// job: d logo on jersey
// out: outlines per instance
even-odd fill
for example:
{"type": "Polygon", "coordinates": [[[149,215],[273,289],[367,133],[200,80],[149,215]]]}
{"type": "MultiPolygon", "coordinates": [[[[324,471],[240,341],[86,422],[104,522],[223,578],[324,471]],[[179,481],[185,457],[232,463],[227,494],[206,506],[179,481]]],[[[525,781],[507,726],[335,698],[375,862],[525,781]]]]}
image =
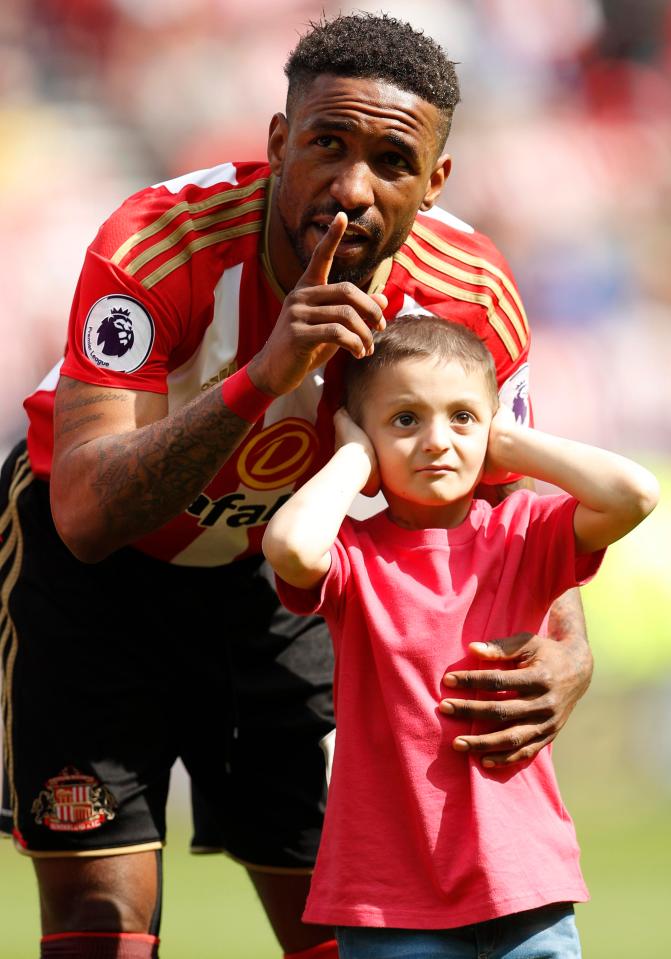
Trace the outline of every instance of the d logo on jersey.
{"type": "Polygon", "coordinates": [[[117,372],[132,373],[145,363],[154,341],[154,324],[149,314],[140,302],[121,293],[104,297],[97,301],[89,312],[84,328],[83,348],[88,359],[96,365],[117,372]]]}
{"type": "Polygon", "coordinates": [[[318,439],[315,430],[306,420],[295,418],[286,418],[276,423],[256,434],[243,446],[238,457],[237,469],[241,480],[247,487],[257,490],[268,490],[289,486],[308,469],[317,451],[318,439]]]}
{"type": "Polygon", "coordinates": [[[279,421],[251,437],[241,450],[238,457],[237,472],[247,490],[228,493],[214,500],[203,493],[189,506],[187,512],[198,519],[198,525],[206,528],[221,524],[233,528],[248,527],[266,524],[274,514],[292,495],[286,492],[278,496],[269,491],[290,487],[310,466],[317,452],[318,440],[315,430],[307,420],[290,417],[279,421]],[[259,491],[255,494],[248,490],[259,491]]]}

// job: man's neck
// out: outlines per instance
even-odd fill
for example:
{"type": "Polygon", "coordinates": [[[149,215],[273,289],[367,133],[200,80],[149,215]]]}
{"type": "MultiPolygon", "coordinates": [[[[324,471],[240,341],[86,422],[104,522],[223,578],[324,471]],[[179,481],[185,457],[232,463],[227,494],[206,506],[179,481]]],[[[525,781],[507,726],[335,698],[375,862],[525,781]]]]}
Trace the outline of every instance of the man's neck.
{"type": "Polygon", "coordinates": [[[271,282],[285,295],[294,288],[304,271],[293,251],[289,242],[277,208],[276,178],[271,175],[267,189],[267,204],[263,243],[264,247],[262,257],[267,270],[270,275],[271,282]]]}

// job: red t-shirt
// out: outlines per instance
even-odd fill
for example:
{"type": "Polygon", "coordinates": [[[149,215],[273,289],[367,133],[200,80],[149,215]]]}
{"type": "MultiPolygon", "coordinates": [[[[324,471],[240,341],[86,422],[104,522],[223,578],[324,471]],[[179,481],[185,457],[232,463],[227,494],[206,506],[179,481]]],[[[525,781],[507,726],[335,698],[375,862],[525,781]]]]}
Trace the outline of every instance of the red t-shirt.
{"type": "MultiPolygon", "coordinates": [[[[60,373],[87,383],[167,394],[172,412],[250,360],[264,344],[277,319],[285,295],[272,272],[267,249],[266,212],[273,179],[266,162],[225,163],[144,189],[128,199],[103,225],[88,250],[73,302],[64,359],[24,403],[29,417],[28,446],[33,472],[45,480],[50,474],[53,449],[53,400],[60,373]]],[[[340,403],[342,356],[336,356],[324,370],[315,371],[294,394],[277,399],[213,480],[184,513],[134,545],[151,555],[182,565],[219,565],[259,552],[263,530],[274,510],[333,452],[333,413],[340,403]]],[[[400,252],[379,267],[370,288],[384,291],[390,301],[386,318],[427,309],[470,326],[484,339],[495,358],[499,384],[510,405],[517,404],[520,419],[528,419],[528,324],[508,266],[490,241],[437,207],[419,217],[400,252]]]]}
{"type": "MultiPolygon", "coordinates": [[[[331,551],[332,563],[320,589],[297,590],[278,579],[279,593],[286,607],[298,613],[319,612],[329,624],[336,655],[334,689],[337,735],[324,829],[304,919],[314,923],[412,928],[451,928],[562,901],[584,901],[589,897],[579,869],[579,850],[572,822],[561,800],[548,747],[533,760],[510,768],[484,769],[475,756],[454,751],[451,744],[458,734],[482,734],[488,725],[445,717],[436,707],[446,693],[441,681],[445,672],[482,666],[467,645],[527,631],[535,634],[554,598],[595,574],[603,553],[576,556],[573,520],[576,501],[567,495],[540,496],[520,490],[495,507],[476,499],[467,520],[454,529],[407,530],[394,524],[384,512],[362,522],[347,518],[331,551]]],[[[450,692],[453,697],[473,698],[477,692],[450,692]]]]}

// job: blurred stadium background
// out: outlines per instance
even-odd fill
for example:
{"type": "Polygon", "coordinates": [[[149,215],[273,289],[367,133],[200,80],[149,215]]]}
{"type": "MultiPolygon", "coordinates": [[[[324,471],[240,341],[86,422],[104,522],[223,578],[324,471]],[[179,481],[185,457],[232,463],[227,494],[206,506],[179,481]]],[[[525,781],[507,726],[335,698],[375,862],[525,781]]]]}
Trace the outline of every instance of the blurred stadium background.
{"type": "MultiPolygon", "coordinates": [[[[69,306],[85,248],[106,216],[126,195],[147,184],[226,160],[264,157],[268,121],[284,104],[283,60],[311,19],[355,9],[384,10],[426,30],[458,61],[463,93],[449,141],[455,167],[439,203],[493,237],[513,266],[532,325],[532,389],[537,424],[637,457],[662,479],[664,496],[655,514],[626,541],[611,548],[599,578],[583,590],[596,666],[592,687],[558,741],[555,750],[564,796],[577,824],[592,902],[577,909],[587,959],[652,959],[668,951],[667,915],[671,894],[671,329],[671,15],[667,0],[388,0],[385,4],[263,0],[3,0],[0,9],[0,328],[3,335],[0,384],[0,452],[4,453],[25,430],[22,401],[61,355],[69,306]]],[[[187,781],[178,767],[171,795],[162,956],[166,959],[271,959],[278,951],[242,870],[220,857],[188,856],[187,781]]],[[[36,892],[30,864],[0,842],[0,958],[33,959],[38,931],[36,892]]]]}

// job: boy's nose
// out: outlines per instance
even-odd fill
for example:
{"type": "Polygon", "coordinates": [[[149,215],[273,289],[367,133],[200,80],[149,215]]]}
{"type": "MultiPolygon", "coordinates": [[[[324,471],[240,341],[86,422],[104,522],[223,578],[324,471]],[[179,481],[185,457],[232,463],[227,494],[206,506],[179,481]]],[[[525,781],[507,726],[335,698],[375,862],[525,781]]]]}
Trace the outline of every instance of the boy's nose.
{"type": "Polygon", "coordinates": [[[432,451],[448,449],[451,445],[451,432],[449,424],[441,418],[433,420],[427,425],[424,436],[424,445],[425,449],[432,451]]]}
{"type": "Polygon", "coordinates": [[[367,209],[373,205],[375,197],[373,186],[373,175],[367,164],[363,162],[349,164],[341,168],[331,182],[330,191],[331,195],[345,211],[353,211],[359,209],[367,209]]]}

